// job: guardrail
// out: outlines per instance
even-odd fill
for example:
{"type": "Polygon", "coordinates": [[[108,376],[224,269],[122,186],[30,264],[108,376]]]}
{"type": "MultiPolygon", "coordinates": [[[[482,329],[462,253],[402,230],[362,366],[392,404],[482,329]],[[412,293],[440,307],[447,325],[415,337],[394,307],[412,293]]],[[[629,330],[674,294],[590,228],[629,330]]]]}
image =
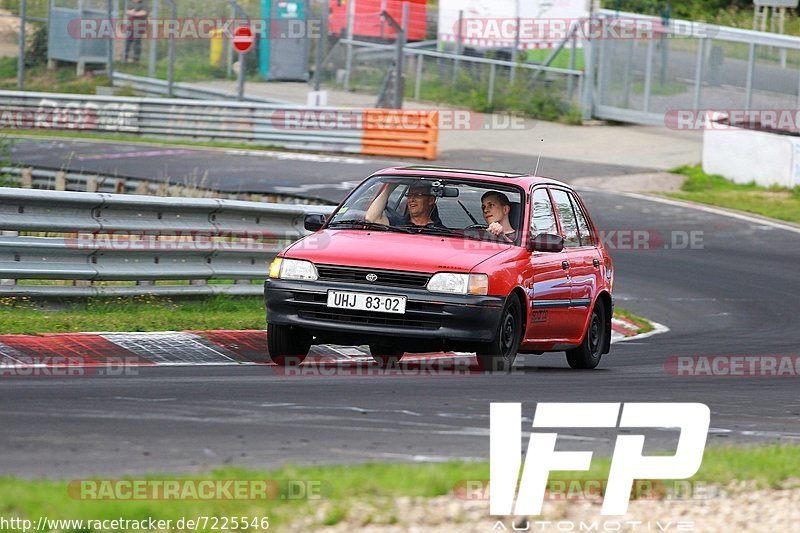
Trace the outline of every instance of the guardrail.
{"type": "MultiPolygon", "coordinates": [[[[161,79],[133,75],[115,71],[113,81],[113,87],[129,88],[135,91],[146,95],[203,100],[237,100],[239,96],[228,92],[195,86],[189,83],[173,82],[173,94],[169,96],[169,82],[161,79]]],[[[292,105],[287,102],[278,100],[264,99],[244,96],[242,101],[281,105],[292,105]]]]}
{"type": "Polygon", "coordinates": [[[234,191],[221,191],[200,186],[187,180],[183,183],[135,177],[105,174],[93,172],[71,172],[46,168],[28,167],[0,167],[0,177],[5,177],[5,183],[24,189],[40,189],[60,191],[93,192],[116,194],[135,194],[167,197],[216,198],[257,202],[302,204],[309,205],[331,205],[329,201],[281,193],[254,192],[245,190],[234,191]]]}
{"type": "Polygon", "coordinates": [[[272,204],[215,199],[160,198],[147,196],[47,191],[0,187],[0,295],[64,297],[77,297],[149,294],[163,295],[260,294],[270,261],[283,247],[307,234],[303,227],[304,216],[310,213],[329,214],[333,207],[272,204]],[[66,284],[29,284],[28,280],[62,281],[66,284]],[[99,285],[95,282],[137,282],[129,285],[99,285]]]}
{"type": "MultiPolygon", "coordinates": [[[[398,155],[397,148],[402,148],[403,156],[431,159],[436,158],[437,144],[432,133],[424,139],[395,138],[392,134],[377,145],[365,132],[381,126],[369,123],[371,110],[274,105],[254,102],[234,102],[106,96],[0,91],[0,128],[19,130],[34,129],[123,133],[158,138],[205,140],[277,146],[297,150],[355,153],[369,155],[398,155]]],[[[438,130],[438,119],[433,121],[436,111],[392,111],[396,119],[391,124],[407,124],[406,115],[414,119],[422,115],[429,116],[422,125],[414,125],[411,132],[438,130]]],[[[397,130],[392,126],[385,131],[390,134],[397,130]]]]}

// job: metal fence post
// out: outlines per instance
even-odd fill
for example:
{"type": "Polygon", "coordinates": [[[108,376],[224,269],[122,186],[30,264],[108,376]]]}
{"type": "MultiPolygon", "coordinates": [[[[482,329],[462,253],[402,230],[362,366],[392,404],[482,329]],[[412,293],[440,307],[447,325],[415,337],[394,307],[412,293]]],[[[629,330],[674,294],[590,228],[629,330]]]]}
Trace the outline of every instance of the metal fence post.
{"type": "Polygon", "coordinates": [[[644,88],[644,94],[643,111],[649,111],[650,100],[652,88],[652,76],[654,56],[655,39],[651,38],[648,42],[646,61],[645,81],[644,88]]]}
{"type": "MultiPolygon", "coordinates": [[[[148,76],[154,79],[156,75],[157,47],[158,41],[156,36],[151,36],[149,51],[148,66],[148,76]]],[[[159,0],[152,0],[152,19],[158,20],[159,0]]]]}
{"type": "MultiPolygon", "coordinates": [[[[575,25],[571,32],[571,42],[569,58],[569,70],[575,70],[576,62],[576,57],[577,33],[578,25],[575,25]]],[[[575,80],[573,75],[569,75],[567,82],[568,92],[568,99],[572,101],[574,93],[574,84],[575,80]]]]}
{"type": "Polygon", "coordinates": [[[496,68],[496,64],[491,64],[490,69],[489,82],[487,98],[488,103],[490,106],[493,104],[494,92],[495,88],[496,68]]]}
{"type": "Polygon", "coordinates": [[[755,63],[756,53],[756,44],[749,44],[749,55],[748,59],[746,83],[745,104],[745,110],[751,110],[752,100],[753,83],[755,63]]]}
{"type": "Polygon", "coordinates": [[[415,100],[419,101],[421,97],[421,89],[423,73],[424,61],[424,55],[418,53],[417,58],[416,72],[415,89],[415,100]]]}
{"type": "MultiPolygon", "coordinates": [[[[513,63],[510,73],[510,81],[512,84],[515,82],[517,69],[517,63],[519,58],[520,36],[520,18],[518,15],[516,18],[516,29],[514,43],[514,47],[512,51],[511,60],[513,63]]],[[[519,10],[519,2],[517,2],[517,7],[519,10]]]]}
{"type": "Polygon", "coordinates": [[[581,100],[582,120],[590,120],[593,114],[594,98],[594,46],[590,38],[590,33],[587,31],[583,46],[584,54],[584,72],[582,85],[581,100]]]}
{"type": "Polygon", "coordinates": [[[463,53],[463,10],[459,10],[459,14],[456,38],[456,58],[453,64],[453,81],[455,82],[457,78],[458,73],[460,66],[460,57],[463,53]]]}
{"type": "MultiPolygon", "coordinates": [[[[0,286],[15,286],[17,283],[17,279],[0,279],[0,286]]],[[[0,236],[13,237],[18,237],[19,233],[16,231],[8,231],[2,230],[4,231],[0,231],[0,236]]]]}
{"type": "Polygon", "coordinates": [[[695,79],[695,83],[693,101],[693,107],[694,111],[699,111],[701,95],[703,75],[703,70],[706,46],[708,39],[706,38],[701,38],[698,43],[698,52],[696,62],[695,79]]]}
{"type": "Polygon", "coordinates": [[[24,90],[25,66],[25,38],[27,10],[27,4],[26,0],[21,0],[20,7],[20,23],[19,46],[19,51],[17,77],[17,87],[20,91],[24,90]]]}
{"type": "MultiPolygon", "coordinates": [[[[114,37],[108,39],[107,56],[107,70],[109,85],[113,87],[114,61],[114,37]]],[[[113,13],[112,0],[107,0],[107,16],[109,20],[113,20],[113,13]]]]}
{"type": "MultiPolygon", "coordinates": [[[[169,37],[168,48],[168,97],[174,97],[174,72],[175,50],[175,45],[174,32],[171,32],[169,37]]],[[[165,0],[170,7],[173,20],[177,19],[177,8],[174,0],[165,0]]]]}
{"type": "Polygon", "coordinates": [[[355,20],[356,4],[357,0],[350,0],[347,5],[347,36],[348,42],[346,52],[346,60],[344,84],[344,89],[349,90],[352,70],[353,52],[354,28],[355,20]]]}
{"type": "Polygon", "coordinates": [[[329,7],[327,4],[323,4],[320,28],[320,35],[316,52],[314,81],[313,85],[314,91],[320,91],[323,65],[325,55],[328,41],[328,29],[329,7]]]}
{"type": "Polygon", "coordinates": [[[405,63],[404,49],[406,45],[410,18],[409,6],[409,2],[403,2],[402,7],[401,30],[397,32],[397,53],[396,76],[394,103],[395,109],[402,109],[405,90],[404,61],[405,63]]]}

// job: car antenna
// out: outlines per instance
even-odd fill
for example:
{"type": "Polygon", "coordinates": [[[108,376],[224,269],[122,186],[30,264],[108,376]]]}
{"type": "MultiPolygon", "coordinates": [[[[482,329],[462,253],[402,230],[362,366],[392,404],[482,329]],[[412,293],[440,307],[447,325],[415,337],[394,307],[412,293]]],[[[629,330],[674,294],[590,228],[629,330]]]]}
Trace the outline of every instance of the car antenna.
{"type": "MultiPolygon", "coordinates": [[[[538,176],[538,170],[542,154],[542,150],[544,149],[540,149],[539,154],[537,160],[536,169],[534,173],[534,176],[538,176]]],[[[541,143],[544,143],[544,138],[540,139],[541,143]]]]}

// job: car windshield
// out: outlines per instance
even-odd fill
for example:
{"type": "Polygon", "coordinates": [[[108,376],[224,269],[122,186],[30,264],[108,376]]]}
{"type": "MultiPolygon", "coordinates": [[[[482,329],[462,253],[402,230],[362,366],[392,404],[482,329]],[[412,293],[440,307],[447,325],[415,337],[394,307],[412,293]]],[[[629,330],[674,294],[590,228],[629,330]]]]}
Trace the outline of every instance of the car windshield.
{"type": "Polygon", "coordinates": [[[424,177],[377,176],[366,181],[352,194],[329,222],[327,227],[331,229],[346,229],[371,231],[396,231],[413,234],[433,234],[447,237],[497,241],[510,244],[519,244],[521,235],[520,230],[522,193],[519,187],[475,180],[448,179],[424,177]]]}

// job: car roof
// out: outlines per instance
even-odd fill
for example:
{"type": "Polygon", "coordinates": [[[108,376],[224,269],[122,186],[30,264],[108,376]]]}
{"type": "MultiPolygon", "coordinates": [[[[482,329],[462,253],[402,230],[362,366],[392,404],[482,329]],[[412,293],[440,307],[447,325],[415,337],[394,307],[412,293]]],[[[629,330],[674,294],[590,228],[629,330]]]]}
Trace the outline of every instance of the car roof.
{"type": "Polygon", "coordinates": [[[540,184],[548,184],[559,185],[571,188],[568,184],[551,178],[527,174],[486,170],[466,169],[421,165],[394,167],[383,169],[374,173],[373,176],[389,175],[400,176],[409,176],[439,178],[457,178],[478,179],[499,184],[516,185],[527,188],[531,185],[540,184]]]}

